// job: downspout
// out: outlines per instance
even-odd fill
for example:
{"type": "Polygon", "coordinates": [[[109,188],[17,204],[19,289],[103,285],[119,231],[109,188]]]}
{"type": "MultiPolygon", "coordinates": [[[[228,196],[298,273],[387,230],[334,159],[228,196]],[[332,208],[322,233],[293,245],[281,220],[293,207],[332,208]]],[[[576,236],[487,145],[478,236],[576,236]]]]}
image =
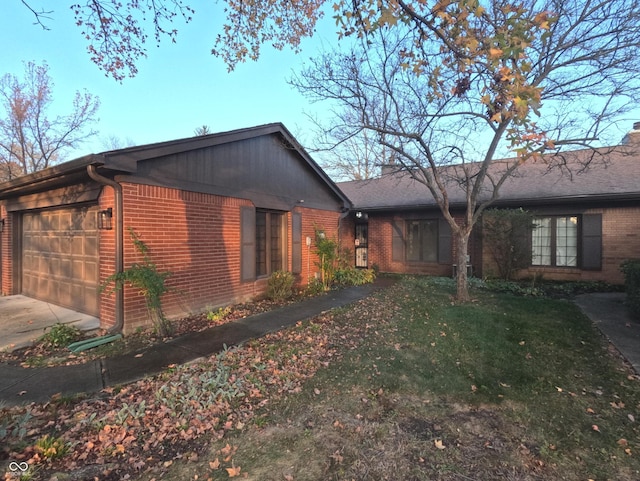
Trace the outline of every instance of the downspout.
{"type": "MultiPolygon", "coordinates": [[[[123,205],[122,186],[116,181],[103,176],[97,173],[95,165],[91,164],[87,166],[87,172],[90,178],[103,185],[111,186],[114,190],[115,200],[115,215],[116,219],[115,228],[115,273],[118,274],[122,273],[124,264],[123,259],[123,232],[124,228],[123,219],[123,205]]],[[[107,331],[110,334],[122,333],[124,322],[124,294],[123,289],[115,289],[115,325],[107,331]]]]}

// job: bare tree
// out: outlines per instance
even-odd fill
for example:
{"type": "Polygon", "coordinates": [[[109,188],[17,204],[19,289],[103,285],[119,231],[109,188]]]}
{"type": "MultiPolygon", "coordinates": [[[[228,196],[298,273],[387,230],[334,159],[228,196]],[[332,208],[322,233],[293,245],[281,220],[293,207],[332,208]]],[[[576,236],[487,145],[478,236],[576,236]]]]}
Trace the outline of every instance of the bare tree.
{"type": "Polygon", "coordinates": [[[0,162],[0,182],[4,182],[23,175],[22,167],[17,163],[12,161],[10,162],[0,162]]]}
{"type": "Polygon", "coordinates": [[[207,125],[203,125],[198,127],[194,130],[194,135],[199,136],[208,135],[212,133],[210,127],[207,125]]]}
{"type": "Polygon", "coordinates": [[[315,147],[310,150],[319,155],[319,162],[323,169],[333,177],[340,180],[363,180],[375,177],[378,173],[386,157],[385,150],[369,132],[363,132],[358,136],[341,135],[340,128],[336,131],[332,130],[319,132],[314,141],[315,147]]]}
{"type": "MultiPolygon", "coordinates": [[[[541,159],[544,152],[561,152],[572,146],[593,146],[606,129],[637,100],[640,90],[640,61],[636,52],[640,44],[640,5],[623,0],[526,0],[522,3],[503,0],[483,2],[468,0],[438,2],[432,7],[422,7],[423,2],[388,1],[379,11],[358,10],[358,15],[349,15],[346,27],[363,38],[349,52],[334,51],[315,59],[292,83],[312,100],[327,99],[343,107],[334,120],[350,136],[366,131],[394,153],[401,168],[430,192],[451,227],[455,242],[458,265],[465,265],[470,232],[484,210],[499,197],[500,187],[525,162],[541,159]],[[452,198],[465,202],[464,216],[456,218],[452,212],[452,198]],[[511,160],[495,161],[505,153],[511,160]]],[[[461,301],[469,298],[465,269],[458,269],[457,296],[461,301]]]]}
{"type": "Polygon", "coordinates": [[[111,135],[101,137],[101,141],[102,147],[106,150],[110,151],[123,149],[129,147],[135,146],[136,142],[129,137],[123,138],[113,134],[111,135]]]}
{"type": "Polygon", "coordinates": [[[48,117],[47,111],[53,101],[52,92],[53,84],[49,75],[46,63],[40,66],[30,62],[25,64],[25,75],[23,81],[11,74],[4,75],[0,80],[0,99],[4,111],[0,120],[0,164],[4,165],[8,178],[14,177],[18,165],[20,174],[28,174],[48,167],[59,161],[66,150],[77,147],[83,141],[96,133],[86,128],[96,120],[96,115],[99,105],[98,99],[87,92],[77,92],[74,99],[71,114],[64,116],[48,117]]]}

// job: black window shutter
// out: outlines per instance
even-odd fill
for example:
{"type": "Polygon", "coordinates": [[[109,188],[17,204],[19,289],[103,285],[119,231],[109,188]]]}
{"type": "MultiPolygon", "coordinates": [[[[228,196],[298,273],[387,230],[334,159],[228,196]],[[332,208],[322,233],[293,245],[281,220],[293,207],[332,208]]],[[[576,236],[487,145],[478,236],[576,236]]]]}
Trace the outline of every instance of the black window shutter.
{"type": "Polygon", "coordinates": [[[444,219],[439,219],[438,230],[438,262],[442,264],[452,264],[452,239],[451,228],[448,222],[444,219]]]}
{"type": "Polygon", "coordinates": [[[299,275],[302,271],[302,214],[294,212],[292,215],[292,272],[299,275]]]}
{"type": "Polygon", "coordinates": [[[582,269],[587,270],[602,270],[602,214],[584,214],[582,217],[582,269]]]}
{"type": "Polygon", "coordinates": [[[253,281],[255,279],[256,261],[256,219],[254,207],[242,206],[240,211],[241,217],[241,282],[253,281]]]}
{"type": "Polygon", "coordinates": [[[404,262],[404,220],[395,220],[395,218],[392,222],[392,262],[404,262]]]}

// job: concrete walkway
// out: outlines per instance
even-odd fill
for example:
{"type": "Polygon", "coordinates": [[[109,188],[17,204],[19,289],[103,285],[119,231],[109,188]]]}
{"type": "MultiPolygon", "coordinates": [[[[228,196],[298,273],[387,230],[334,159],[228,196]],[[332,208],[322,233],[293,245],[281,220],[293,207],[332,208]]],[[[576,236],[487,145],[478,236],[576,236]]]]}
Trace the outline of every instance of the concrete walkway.
{"type": "Polygon", "coordinates": [[[640,321],[632,319],[624,303],[627,294],[621,293],[596,293],[577,296],[575,302],[581,309],[595,324],[608,339],[621,353],[633,367],[637,374],[640,374],[640,321]]]}
{"type": "Polygon", "coordinates": [[[180,364],[221,351],[225,346],[233,346],[295,324],[296,322],[310,318],[329,310],[349,304],[367,296],[377,289],[385,287],[393,283],[392,279],[380,278],[375,284],[355,287],[335,291],[278,309],[235,321],[200,332],[194,332],[140,352],[98,360],[79,365],[38,368],[28,368],[0,363],[0,404],[15,405],[30,402],[45,402],[55,393],[66,395],[97,392],[107,386],[128,383],[164,370],[169,364],[180,364]]]}
{"type": "Polygon", "coordinates": [[[21,295],[0,296],[0,351],[11,351],[32,345],[38,339],[46,333],[46,329],[58,323],[71,325],[82,331],[96,330],[100,327],[98,318],[72,310],[21,295]]]}

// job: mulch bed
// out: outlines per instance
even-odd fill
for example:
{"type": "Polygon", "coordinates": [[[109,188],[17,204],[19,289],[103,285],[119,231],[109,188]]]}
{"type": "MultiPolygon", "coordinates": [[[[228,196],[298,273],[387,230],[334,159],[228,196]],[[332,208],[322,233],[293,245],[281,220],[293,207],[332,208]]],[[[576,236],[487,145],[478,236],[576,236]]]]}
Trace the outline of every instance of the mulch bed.
{"type": "MultiPolygon", "coordinates": [[[[146,349],[154,345],[159,344],[192,332],[199,332],[213,327],[285,306],[302,300],[306,297],[303,293],[299,293],[290,298],[282,301],[263,299],[236,305],[230,307],[230,312],[220,319],[213,320],[208,318],[207,312],[190,316],[172,321],[174,332],[170,337],[157,336],[152,327],[129,334],[120,340],[100,348],[96,348],[78,353],[72,353],[66,348],[54,348],[41,342],[29,347],[10,352],[0,352],[0,362],[25,367],[38,367],[58,365],[71,365],[83,363],[97,359],[114,356],[146,349]]],[[[100,332],[96,336],[105,334],[105,332],[100,332]]]]}

